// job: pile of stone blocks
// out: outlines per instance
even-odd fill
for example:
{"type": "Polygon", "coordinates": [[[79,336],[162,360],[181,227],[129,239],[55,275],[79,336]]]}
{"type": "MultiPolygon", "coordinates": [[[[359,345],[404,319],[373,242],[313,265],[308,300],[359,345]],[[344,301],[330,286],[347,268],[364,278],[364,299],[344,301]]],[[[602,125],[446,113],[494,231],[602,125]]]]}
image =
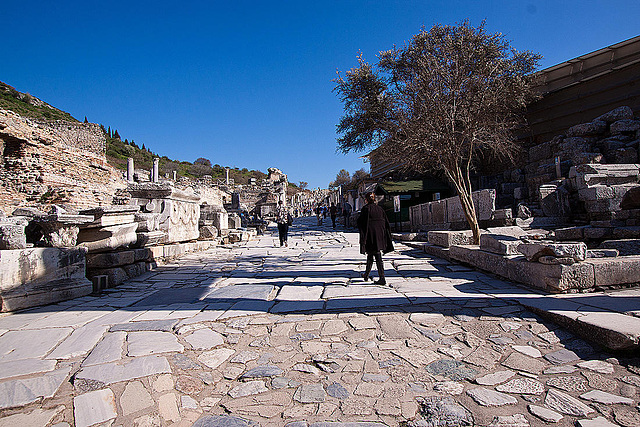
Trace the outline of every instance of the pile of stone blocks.
{"type": "Polygon", "coordinates": [[[622,255],[640,254],[640,200],[636,201],[636,193],[640,194],[640,164],[586,164],[571,168],[570,179],[586,212],[587,225],[567,227],[556,230],[556,239],[561,241],[572,240],[579,240],[586,241],[590,247],[598,246],[602,248],[618,249],[622,255]]]}
{"type": "Polygon", "coordinates": [[[581,292],[600,288],[635,285],[640,284],[640,256],[618,256],[617,250],[589,250],[584,242],[560,242],[549,240],[550,235],[543,230],[523,230],[516,227],[504,227],[486,230],[481,236],[480,245],[463,244],[451,245],[448,250],[449,259],[461,262],[523,284],[549,292],[560,293],[581,292]]]}
{"type": "Polygon", "coordinates": [[[112,206],[99,207],[81,211],[82,215],[90,217],[91,221],[82,225],[77,241],[79,245],[87,248],[90,253],[95,253],[116,250],[120,248],[125,248],[132,244],[136,243],[138,238],[136,232],[139,224],[135,221],[135,216],[139,209],[137,206],[117,205],[112,206]]]}
{"type": "Polygon", "coordinates": [[[100,291],[106,288],[115,286],[122,283],[127,279],[136,277],[141,275],[155,266],[152,250],[146,248],[136,249],[98,253],[88,254],[86,259],[87,261],[87,277],[91,278],[93,283],[94,291],[100,291]]]}
{"type": "Polygon", "coordinates": [[[578,124],[568,129],[565,135],[558,135],[551,140],[547,142],[533,146],[529,149],[527,163],[523,168],[528,188],[529,194],[537,194],[538,190],[541,185],[549,183],[569,174],[570,168],[585,164],[638,164],[638,159],[640,120],[634,118],[632,109],[628,107],[620,107],[596,118],[592,122],[578,124]]]}
{"type": "Polygon", "coordinates": [[[205,240],[218,237],[218,236],[223,237],[229,234],[229,218],[228,214],[222,206],[202,204],[200,208],[199,229],[200,239],[205,240]]]}
{"type": "Polygon", "coordinates": [[[640,222],[640,209],[621,209],[620,205],[624,197],[630,190],[640,187],[640,164],[585,164],[571,168],[569,176],[578,193],[579,200],[584,203],[584,207],[591,225],[604,227],[623,226],[637,226],[640,222]]]}
{"type": "Polygon", "coordinates": [[[139,219],[139,206],[123,205],[113,205],[94,208],[82,211],[81,213],[92,217],[93,221],[82,226],[78,239],[78,244],[88,249],[87,260],[87,277],[93,282],[94,290],[99,291],[105,288],[115,286],[130,278],[136,277],[146,272],[152,261],[148,250],[142,249],[137,251],[129,250],[140,241],[140,233],[136,233],[140,224],[146,222],[139,219]]]}
{"type": "MultiPolygon", "coordinates": [[[[458,230],[468,228],[468,226],[459,197],[456,196],[444,199],[413,206],[409,208],[410,224],[412,230],[418,231],[441,230],[458,230]]],[[[496,209],[496,192],[492,188],[478,191],[472,193],[472,196],[477,217],[481,227],[505,225],[512,223],[513,218],[511,209],[496,209]]]]}

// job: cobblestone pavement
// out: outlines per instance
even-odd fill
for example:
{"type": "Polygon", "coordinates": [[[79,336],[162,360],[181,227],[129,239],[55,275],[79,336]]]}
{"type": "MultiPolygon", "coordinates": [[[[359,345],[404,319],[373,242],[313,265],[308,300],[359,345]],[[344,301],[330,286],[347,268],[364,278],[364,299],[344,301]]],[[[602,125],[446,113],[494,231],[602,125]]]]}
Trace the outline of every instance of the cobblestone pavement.
{"type": "Polygon", "coordinates": [[[310,218],[295,223],[287,248],[276,247],[278,236],[268,235],[243,243],[189,255],[103,294],[0,317],[0,427],[33,426],[385,426],[538,426],[552,424],[563,426],[639,426],[640,358],[633,354],[610,355],[529,312],[516,301],[529,291],[496,278],[420,253],[400,244],[384,259],[389,287],[376,286],[360,279],[364,257],[358,253],[357,235],[313,226],[310,218]]]}

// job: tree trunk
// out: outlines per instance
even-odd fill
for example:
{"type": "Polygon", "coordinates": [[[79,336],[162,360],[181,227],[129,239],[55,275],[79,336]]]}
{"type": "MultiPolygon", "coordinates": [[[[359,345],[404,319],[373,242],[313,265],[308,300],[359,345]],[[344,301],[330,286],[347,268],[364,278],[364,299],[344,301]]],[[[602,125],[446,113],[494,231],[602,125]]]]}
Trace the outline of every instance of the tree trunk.
{"type": "Polygon", "coordinates": [[[460,199],[465,217],[471,229],[473,236],[473,243],[477,245],[479,244],[480,234],[480,229],[472,197],[470,192],[465,194],[459,194],[460,199]]]}
{"type": "Polygon", "coordinates": [[[480,234],[480,229],[471,193],[472,193],[472,189],[470,180],[468,170],[463,173],[462,169],[458,166],[456,166],[453,171],[445,169],[445,173],[450,181],[454,186],[459,197],[464,214],[473,235],[473,243],[477,245],[479,244],[480,234]]]}

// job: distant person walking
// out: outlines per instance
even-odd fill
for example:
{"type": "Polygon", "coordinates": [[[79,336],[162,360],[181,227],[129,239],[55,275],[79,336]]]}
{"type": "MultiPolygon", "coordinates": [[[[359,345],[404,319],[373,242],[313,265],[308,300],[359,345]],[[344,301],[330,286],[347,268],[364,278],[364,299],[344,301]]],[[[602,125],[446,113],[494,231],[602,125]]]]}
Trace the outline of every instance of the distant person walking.
{"type": "Polygon", "coordinates": [[[322,206],[320,205],[319,204],[316,208],[317,224],[319,226],[321,226],[323,222],[322,210],[322,206]]]}
{"type": "Polygon", "coordinates": [[[378,279],[375,283],[381,285],[386,285],[383,261],[381,252],[385,254],[394,250],[391,235],[390,225],[387,217],[383,209],[376,204],[375,194],[371,192],[366,194],[365,198],[366,204],[362,209],[357,222],[359,232],[360,252],[367,255],[366,268],[362,276],[365,281],[370,279],[370,272],[375,258],[378,274],[378,279]]]}
{"type": "Polygon", "coordinates": [[[332,225],[335,230],[336,226],[337,208],[335,204],[336,203],[331,203],[331,206],[329,210],[330,212],[330,216],[332,221],[332,225]]]}
{"type": "Polygon", "coordinates": [[[278,230],[279,236],[280,246],[288,246],[288,241],[287,243],[288,235],[288,229],[292,222],[291,216],[283,205],[283,202],[280,200],[276,209],[276,219],[278,230]]]}
{"type": "Polygon", "coordinates": [[[343,211],[345,228],[348,228],[349,226],[349,221],[352,209],[350,204],[347,202],[344,203],[343,211]]]}

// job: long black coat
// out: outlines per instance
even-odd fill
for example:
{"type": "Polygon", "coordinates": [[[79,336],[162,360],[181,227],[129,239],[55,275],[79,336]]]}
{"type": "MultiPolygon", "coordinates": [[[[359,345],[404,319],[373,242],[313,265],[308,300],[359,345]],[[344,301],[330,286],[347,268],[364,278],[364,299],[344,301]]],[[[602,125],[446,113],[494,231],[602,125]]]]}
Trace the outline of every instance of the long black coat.
{"type": "Polygon", "coordinates": [[[376,253],[380,251],[387,253],[394,250],[389,222],[384,210],[379,206],[373,203],[369,203],[363,207],[357,222],[360,236],[360,253],[365,254],[376,253]]]}

